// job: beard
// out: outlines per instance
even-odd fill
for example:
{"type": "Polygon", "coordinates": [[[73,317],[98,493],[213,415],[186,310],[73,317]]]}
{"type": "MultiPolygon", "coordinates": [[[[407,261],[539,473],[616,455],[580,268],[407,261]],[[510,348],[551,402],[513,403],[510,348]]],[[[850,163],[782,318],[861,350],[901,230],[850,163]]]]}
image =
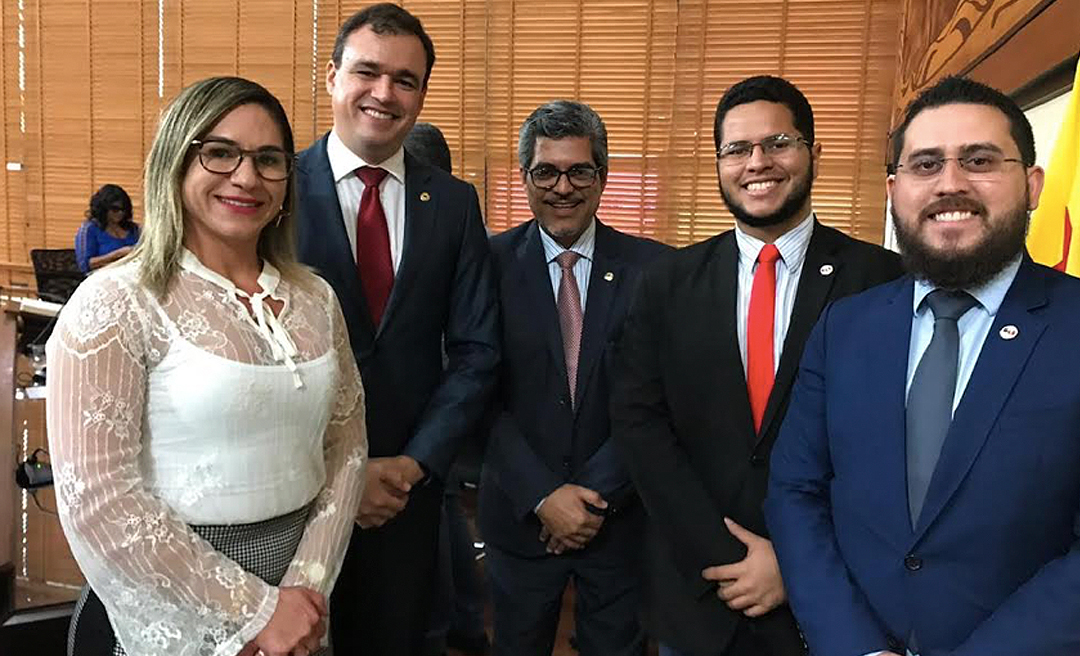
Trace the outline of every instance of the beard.
{"type": "Polygon", "coordinates": [[[761,216],[753,215],[726,191],[723,184],[720,184],[720,191],[722,199],[729,210],[737,220],[751,227],[758,228],[769,227],[787,222],[802,210],[811,194],[812,184],[812,178],[808,170],[802,179],[796,182],[795,186],[781,205],[775,212],[761,216]]]}
{"type": "Polygon", "coordinates": [[[905,269],[914,276],[945,290],[953,291],[977,287],[989,281],[1023,252],[1029,223],[1028,198],[1005,213],[998,222],[988,223],[986,207],[974,200],[951,197],[934,203],[923,210],[912,228],[897,213],[894,206],[891,211],[896,236],[905,269]],[[929,247],[918,234],[918,229],[931,214],[950,210],[967,210],[979,212],[977,219],[987,225],[988,230],[981,242],[968,250],[954,249],[939,250],[929,247]]]}

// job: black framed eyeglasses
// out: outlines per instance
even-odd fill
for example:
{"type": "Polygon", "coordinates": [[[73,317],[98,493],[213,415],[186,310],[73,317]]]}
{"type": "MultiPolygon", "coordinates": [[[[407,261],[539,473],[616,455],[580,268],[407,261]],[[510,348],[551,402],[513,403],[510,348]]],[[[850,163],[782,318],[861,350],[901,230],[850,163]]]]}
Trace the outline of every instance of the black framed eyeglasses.
{"type": "Polygon", "coordinates": [[[985,152],[959,157],[943,157],[929,154],[912,156],[906,162],[895,165],[896,172],[902,172],[923,179],[933,179],[942,173],[947,161],[954,160],[969,179],[993,179],[1003,174],[1006,163],[1021,163],[1026,167],[1031,166],[1019,158],[1008,158],[998,153],[992,152],[985,152]]]}
{"type": "Polygon", "coordinates": [[[245,156],[251,157],[252,161],[259,176],[268,181],[281,181],[288,178],[293,164],[293,156],[282,149],[275,147],[266,147],[255,150],[244,150],[232,142],[215,140],[193,140],[191,144],[197,147],[199,160],[204,169],[212,173],[227,175],[237,170],[245,156]]]}
{"type": "Polygon", "coordinates": [[[796,146],[801,143],[809,147],[813,146],[811,142],[798,136],[779,133],[765,138],[757,142],[743,140],[730,142],[722,145],[715,155],[723,164],[731,164],[742,163],[750,159],[755,147],[760,146],[764,154],[769,157],[780,157],[794,152],[796,146]]]}
{"type": "Polygon", "coordinates": [[[573,166],[567,170],[562,170],[548,164],[541,164],[531,169],[525,169],[525,172],[531,180],[533,185],[542,190],[551,190],[557,186],[561,177],[565,175],[572,186],[577,189],[582,189],[590,187],[594,184],[604,167],[597,167],[581,165],[573,166]]]}

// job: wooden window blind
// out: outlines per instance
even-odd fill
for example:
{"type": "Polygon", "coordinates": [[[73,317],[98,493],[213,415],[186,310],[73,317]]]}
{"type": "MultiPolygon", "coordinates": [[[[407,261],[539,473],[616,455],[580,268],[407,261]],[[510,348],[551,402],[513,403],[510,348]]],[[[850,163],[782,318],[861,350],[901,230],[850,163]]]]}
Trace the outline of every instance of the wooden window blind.
{"type": "MultiPolygon", "coordinates": [[[[552,98],[577,98],[594,106],[609,128],[610,173],[599,216],[621,229],[680,245],[707,238],[733,224],[717,192],[711,122],[716,102],[730,84],[755,73],[781,74],[800,86],[813,104],[824,152],[813,201],[822,220],[868,241],[880,241],[884,222],[883,161],[896,58],[899,0],[551,0],[542,4],[509,0],[412,0],[401,3],[422,19],[436,45],[437,60],[422,118],[441,127],[454,153],[455,174],[478,186],[490,229],[499,231],[530,218],[516,159],[517,131],[525,115],[552,98]]],[[[239,74],[264,84],[280,97],[291,117],[300,148],[328,131],[333,119],[323,77],[341,20],[368,3],[351,0],[142,0],[7,0],[0,15],[3,116],[0,152],[22,170],[0,170],[0,263],[26,263],[30,247],[70,247],[91,193],[104,183],[118,183],[130,193],[141,221],[141,170],[163,104],[189,82],[210,75],[239,74]]]]}

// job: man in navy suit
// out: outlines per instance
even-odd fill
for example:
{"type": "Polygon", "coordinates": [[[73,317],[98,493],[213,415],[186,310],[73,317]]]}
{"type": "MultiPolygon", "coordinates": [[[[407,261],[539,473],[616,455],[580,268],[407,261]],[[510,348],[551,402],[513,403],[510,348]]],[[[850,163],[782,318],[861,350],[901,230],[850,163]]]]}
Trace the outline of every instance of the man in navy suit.
{"type": "Polygon", "coordinates": [[[577,645],[582,656],[641,656],[645,639],[636,617],[638,577],[636,562],[643,513],[627,473],[609,437],[607,349],[619,333],[641,267],[667,248],[658,242],[622,234],[595,218],[608,175],[607,133],[601,118],[586,104],[555,100],[536,109],[520,128],[518,150],[522,179],[535,218],[492,239],[503,317],[503,360],[498,408],[484,464],[480,502],[480,527],[487,544],[486,566],[492,586],[495,653],[499,656],[548,656],[552,653],[563,594],[569,581],[574,580],[577,645]]]}
{"type": "Polygon", "coordinates": [[[773,454],[766,513],[791,603],[813,654],[835,656],[874,654],[1073,656],[1080,652],[1080,377],[1080,281],[1031,261],[1023,249],[1029,212],[1036,207],[1043,182],[1028,121],[1012,99],[995,90],[964,78],[945,78],[911,103],[895,135],[888,186],[898,240],[910,276],[834,304],[821,318],[807,344],[788,415],[773,454]]]}
{"type": "Polygon", "coordinates": [[[394,4],[379,4],[355,14],[340,27],[326,79],[334,116],[333,130],[298,156],[299,205],[298,250],[302,261],[314,267],[337,291],[349,329],[350,345],[360,367],[366,393],[368,437],[371,457],[356,527],[331,600],[331,635],[337,654],[419,654],[422,650],[432,596],[443,482],[461,440],[474,429],[494,382],[498,358],[497,312],[489,249],[474,187],[410,156],[401,146],[422,107],[434,59],[433,45],[418,19],[394,4]]]}

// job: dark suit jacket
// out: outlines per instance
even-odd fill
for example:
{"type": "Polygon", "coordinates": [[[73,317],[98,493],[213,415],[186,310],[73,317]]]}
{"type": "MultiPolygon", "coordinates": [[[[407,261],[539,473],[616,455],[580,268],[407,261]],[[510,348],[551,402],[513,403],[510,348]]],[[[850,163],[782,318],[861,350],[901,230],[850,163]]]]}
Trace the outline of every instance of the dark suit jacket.
{"type": "Polygon", "coordinates": [[[814,654],[857,656],[886,647],[903,654],[901,642],[914,632],[921,656],[1073,656],[1080,653],[1080,378],[1080,281],[1026,260],[1002,302],[952,421],[917,525],[912,528],[907,503],[905,444],[905,392],[912,321],[913,284],[909,277],[833,305],[810,336],[788,416],[776,447],[766,510],[792,603],[814,654]]]}
{"type": "Polygon", "coordinates": [[[434,167],[427,166],[406,153],[405,237],[402,257],[387,307],[378,327],[373,324],[343,221],[327,154],[325,136],[299,155],[297,168],[299,200],[298,251],[301,261],[315,268],[335,288],[347,323],[351,345],[361,372],[366,395],[368,436],[371,457],[409,454],[443,482],[460,442],[480,418],[495,378],[498,360],[497,309],[490,254],[475,188],[434,167]],[[449,360],[444,371],[443,347],[449,360]]]}
{"type": "Polygon", "coordinates": [[[535,219],[492,238],[503,317],[503,355],[496,415],[485,459],[480,505],[480,524],[485,540],[521,556],[543,556],[546,546],[537,540],[542,525],[532,511],[540,500],[564,483],[575,483],[599,492],[610,504],[611,513],[589,549],[612,542],[610,536],[636,501],[627,471],[610,440],[608,348],[620,332],[642,265],[669,248],[659,243],[623,234],[596,221],[595,248],[584,317],[575,402],[571,405],[558,314],[538,225],[535,219]]]}
{"type": "MultiPolygon", "coordinates": [[[[737,338],[736,317],[738,249],[733,231],[665,256],[645,274],[617,351],[612,415],[615,437],[627,454],[631,473],[649,516],[645,621],[654,636],[689,654],[715,654],[729,642],[742,615],[730,610],[715,594],[715,585],[700,577],[707,566],[739,562],[746,554],[745,546],[728,532],[722,520],[726,516],[759,535],[768,537],[761,506],[765,495],[770,451],[785,411],[805,339],[827,302],[900,276],[899,257],[879,247],[858,241],[820,224],[815,224],[803,267],[787,336],[760,433],[755,434],[737,338]]],[[[752,623],[773,645],[777,656],[802,652],[802,644],[787,605],[752,623]]]]}

